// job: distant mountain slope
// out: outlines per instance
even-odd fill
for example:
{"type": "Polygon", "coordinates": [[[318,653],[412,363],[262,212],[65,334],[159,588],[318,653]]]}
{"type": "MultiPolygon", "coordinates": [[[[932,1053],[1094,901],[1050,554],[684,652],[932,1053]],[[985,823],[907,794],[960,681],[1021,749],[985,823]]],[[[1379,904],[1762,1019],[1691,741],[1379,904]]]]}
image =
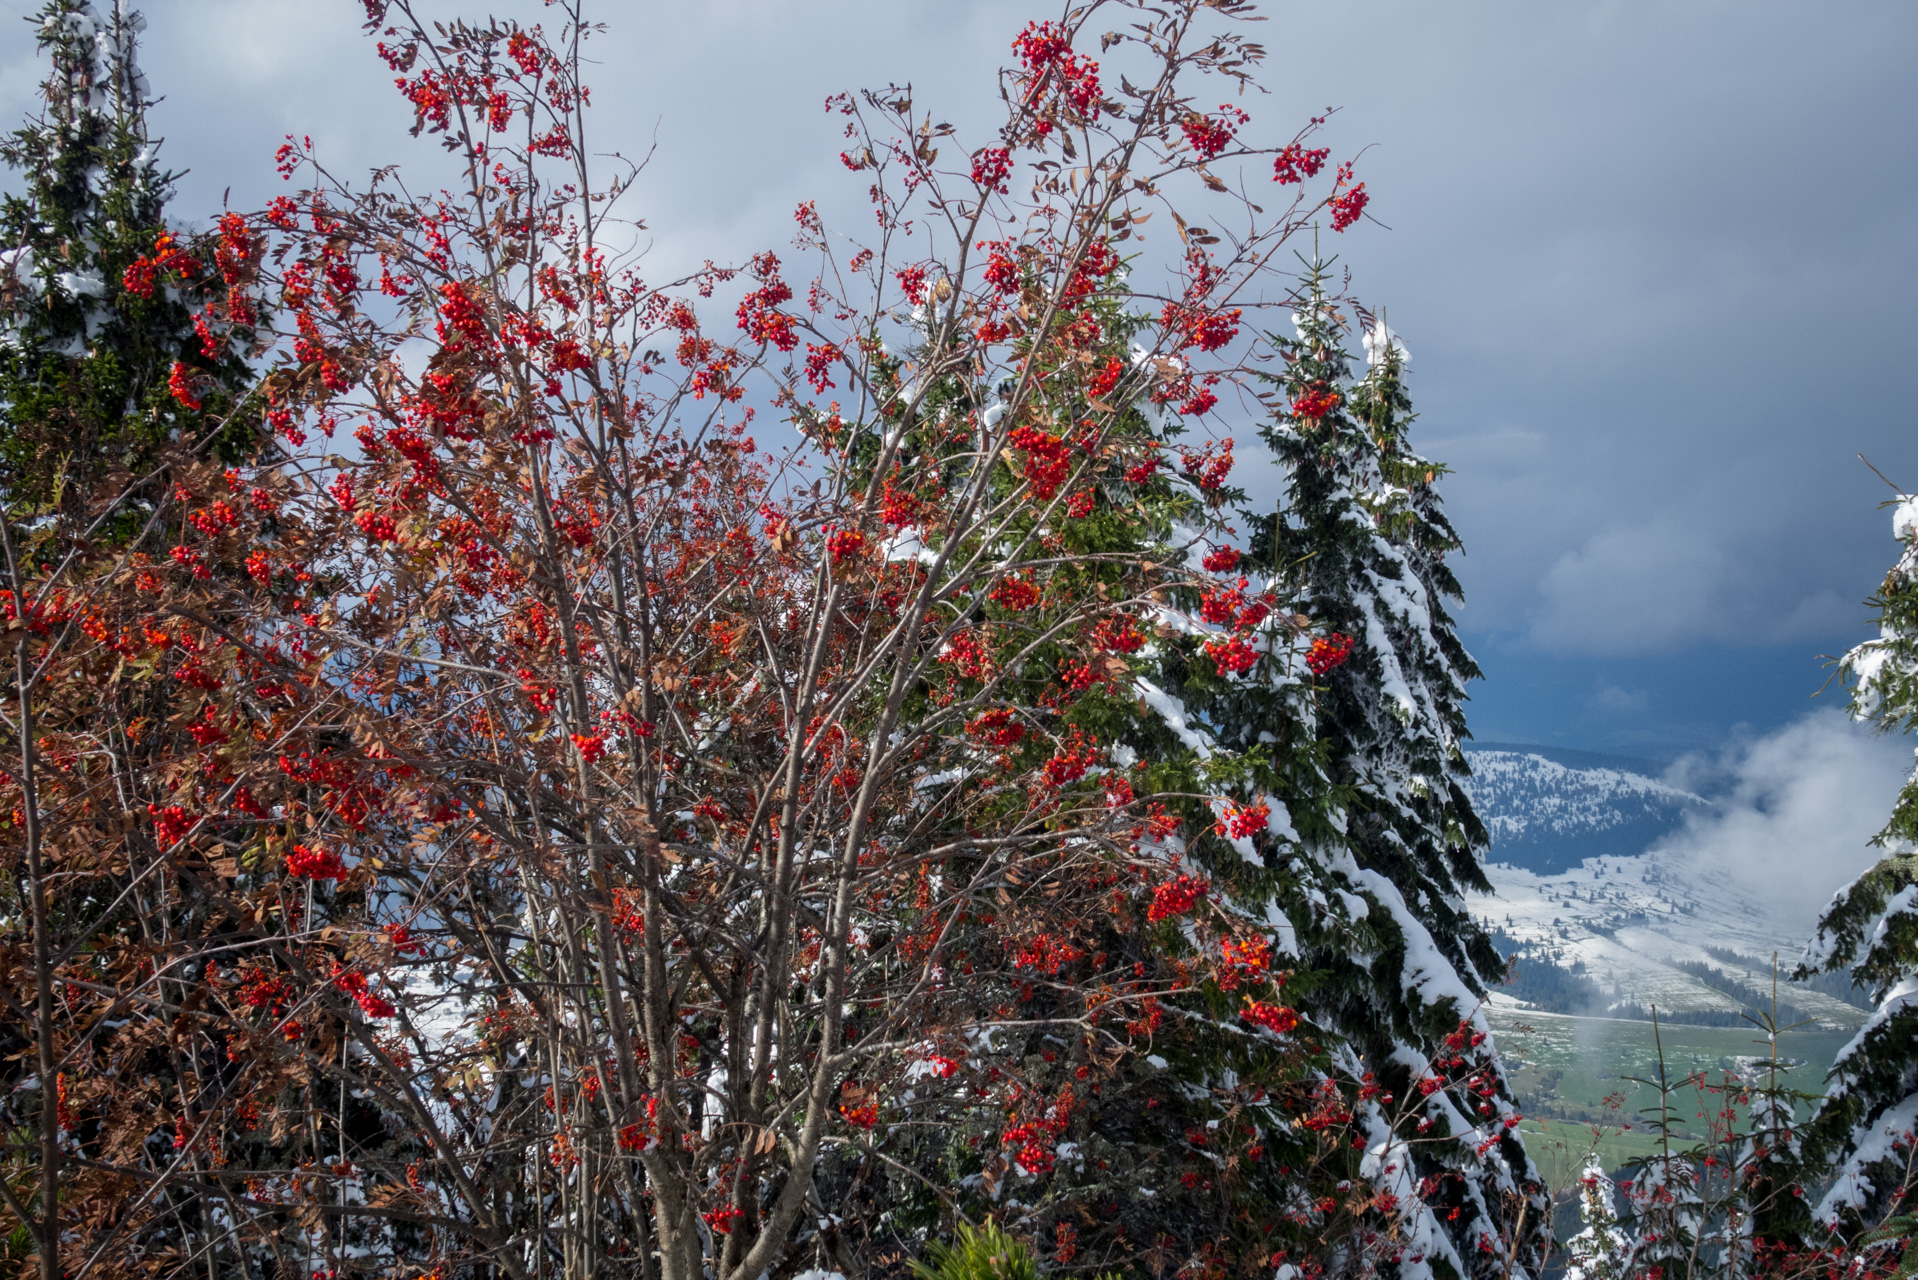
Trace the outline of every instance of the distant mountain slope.
{"type": "MultiPolygon", "coordinates": [[[[1780,936],[1766,884],[1727,881],[1721,872],[1694,864],[1682,840],[1664,839],[1713,807],[1713,799],[1663,782],[1664,766],[1649,760],[1518,744],[1475,743],[1468,746],[1473,801],[1491,836],[1487,872],[1494,892],[1474,899],[1473,910],[1516,964],[1520,980],[1494,998],[1554,1012],[1642,1018],[1652,1006],[1677,1021],[1739,1026],[1750,1009],[1770,1002],[1773,952],[1795,953],[1801,940],[1780,936]]],[[[1781,1010],[1833,1027],[1853,1026],[1865,1016],[1845,990],[1819,985],[1781,989],[1781,1010]]]]}
{"type": "MultiPolygon", "coordinates": [[[[1636,856],[1595,858],[1572,870],[1544,875],[1501,863],[1487,867],[1494,893],[1473,898],[1472,910],[1529,975],[1517,998],[1560,1012],[1643,1018],[1651,1007],[1679,1021],[1739,1025],[1743,1011],[1765,1002],[1772,983],[1771,955],[1782,950],[1787,970],[1800,941],[1780,936],[1762,884],[1730,883],[1690,866],[1682,852],[1666,847],[1636,856]]],[[[1866,1015],[1827,984],[1783,985],[1779,995],[1796,1013],[1833,1026],[1854,1026],[1866,1015]]]]}
{"type": "Polygon", "coordinates": [[[1478,743],[1467,746],[1473,776],[1469,785],[1475,806],[1492,839],[1488,860],[1547,875],[1569,871],[1589,858],[1638,856],[1664,835],[1682,825],[1687,813],[1709,804],[1705,798],[1659,781],[1664,766],[1648,760],[1518,744],[1478,743]]]}

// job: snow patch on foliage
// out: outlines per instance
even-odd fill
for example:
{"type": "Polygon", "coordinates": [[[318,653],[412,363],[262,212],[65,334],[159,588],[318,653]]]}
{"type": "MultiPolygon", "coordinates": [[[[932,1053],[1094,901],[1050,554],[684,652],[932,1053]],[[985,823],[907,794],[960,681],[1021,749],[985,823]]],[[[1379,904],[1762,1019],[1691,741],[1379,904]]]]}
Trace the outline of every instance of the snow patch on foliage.
{"type": "Polygon", "coordinates": [[[1478,1000],[1459,977],[1448,959],[1439,951],[1428,930],[1409,910],[1398,887],[1381,873],[1368,869],[1358,871],[1359,880],[1380,900],[1402,932],[1406,952],[1401,974],[1401,985],[1408,993],[1417,995],[1422,1003],[1431,1005],[1448,998],[1454,1000],[1463,1018],[1470,1009],[1474,1026],[1484,1030],[1483,1019],[1476,1011],[1478,1000]]]}
{"type": "Polygon", "coordinates": [[[1907,540],[1918,536],[1918,496],[1904,496],[1895,508],[1893,518],[1893,534],[1896,539],[1907,540]]]}
{"type": "Polygon", "coordinates": [[[1430,1259],[1442,1258],[1457,1275],[1471,1274],[1439,1223],[1437,1215],[1421,1196],[1409,1145],[1397,1135],[1375,1105],[1367,1104],[1361,1117],[1367,1145],[1359,1171],[1379,1192],[1396,1198],[1402,1215],[1397,1224],[1407,1255],[1398,1272],[1404,1280],[1435,1275],[1430,1259]]]}
{"type": "Polygon", "coordinates": [[[1855,1146],[1841,1168],[1831,1188],[1820,1202],[1815,1212],[1820,1221],[1835,1223],[1849,1210],[1861,1210],[1882,1192],[1867,1172],[1876,1164],[1896,1160],[1902,1166],[1903,1158],[1897,1149],[1918,1126],[1918,1094],[1911,1094],[1885,1111],[1869,1126],[1861,1126],[1854,1136],[1855,1146]]]}
{"type": "Polygon", "coordinates": [[[889,562],[914,561],[927,566],[936,565],[940,553],[924,544],[916,527],[905,527],[888,540],[884,547],[884,558],[889,562]]]}
{"type": "Polygon", "coordinates": [[[1212,756],[1212,747],[1208,735],[1196,729],[1189,723],[1187,710],[1183,702],[1142,677],[1135,677],[1135,687],[1147,706],[1161,717],[1182,743],[1195,752],[1203,760],[1212,756]]]}
{"type": "Polygon", "coordinates": [[[1379,662],[1381,691],[1391,702],[1400,721],[1409,724],[1420,711],[1398,661],[1395,648],[1378,614],[1373,598],[1362,594],[1355,596],[1355,602],[1361,612],[1365,623],[1366,641],[1372,655],[1379,662]]]}
{"type": "Polygon", "coordinates": [[[1408,364],[1411,360],[1410,353],[1397,335],[1381,319],[1363,331],[1362,340],[1368,366],[1374,368],[1387,362],[1388,358],[1395,355],[1400,364],[1408,364]]]}

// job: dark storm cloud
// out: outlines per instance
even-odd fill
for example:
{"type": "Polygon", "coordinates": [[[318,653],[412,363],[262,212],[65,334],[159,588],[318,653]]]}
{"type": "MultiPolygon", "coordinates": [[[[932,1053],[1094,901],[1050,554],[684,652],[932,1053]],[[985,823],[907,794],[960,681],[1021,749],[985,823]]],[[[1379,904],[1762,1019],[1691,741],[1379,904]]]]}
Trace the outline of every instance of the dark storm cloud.
{"type": "Polygon", "coordinates": [[[1468,544],[1469,623],[1477,630],[1517,633],[1558,652],[1662,653],[1701,643],[1808,642],[1856,633],[1858,604],[1889,562],[1888,521],[1873,509],[1883,489],[1853,455],[1862,451],[1904,483],[1918,485],[1918,455],[1903,383],[1918,255],[1915,87],[1906,69],[1918,13],[1907,6],[1651,5],[1374,7],[1366,91],[1349,96],[1339,127],[1382,143],[1365,161],[1392,232],[1351,248],[1361,283],[1389,300],[1415,354],[1427,446],[1460,468],[1447,492],[1468,544]]]}
{"type": "MultiPolygon", "coordinates": [[[[1761,3],[1408,3],[1270,3],[1268,97],[1246,104],[1276,139],[1325,106],[1341,107],[1325,136],[1339,154],[1357,153],[1381,221],[1328,240],[1409,344],[1424,447],[1458,468],[1446,493],[1468,545],[1466,627],[1492,652],[1629,657],[1747,646],[1835,646],[1857,636],[1860,606],[1892,554],[1879,483],[1853,456],[1862,451],[1901,483],[1918,486],[1918,450],[1905,386],[1918,270],[1918,79],[1909,74],[1918,9],[1903,3],[1804,5],[1761,3]]],[[[977,143],[993,118],[993,72],[1032,5],[823,0],[798,3],[603,4],[594,142],[634,156],[658,148],[635,196],[658,273],[788,239],[792,205],[811,196],[848,219],[862,219],[859,177],[843,172],[822,97],[843,87],[906,80],[977,143]]],[[[267,159],[282,133],[310,134],[342,171],[434,153],[404,137],[405,118],[347,0],[154,0],[147,56],[172,162],[191,165],[179,213],[212,210],[230,184],[236,205],[257,205],[274,187],[267,159]]],[[[19,110],[36,75],[27,40],[15,37],[0,75],[0,109],[19,110]]]]}

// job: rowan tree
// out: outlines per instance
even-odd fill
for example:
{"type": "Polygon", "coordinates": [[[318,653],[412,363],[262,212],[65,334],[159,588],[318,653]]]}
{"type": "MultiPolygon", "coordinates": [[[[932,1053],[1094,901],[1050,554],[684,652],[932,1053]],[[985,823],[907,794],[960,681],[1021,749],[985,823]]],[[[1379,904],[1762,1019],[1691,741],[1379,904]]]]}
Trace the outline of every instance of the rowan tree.
{"type": "MultiPolygon", "coordinates": [[[[1221,404],[1257,396],[1249,315],[1292,301],[1271,262],[1316,215],[1351,226],[1365,193],[1306,133],[1262,141],[1235,105],[1261,58],[1236,3],[1096,4],[1014,35],[998,135],[967,147],[905,88],[830,98],[877,232],[844,238],[802,204],[790,263],[767,246],[668,282],[639,275],[623,161],[602,177],[587,142],[586,15],[559,3],[552,32],[499,20],[430,24],[405,0],[370,0],[367,27],[422,135],[445,145],[461,183],[422,195],[390,168],[350,184],[297,138],[277,158],[288,190],[186,265],[158,235],[135,262],[208,292],[215,336],[270,335],[248,394],[217,414],[184,377],[169,394],[206,423],[164,455],[167,506],[102,553],[59,528],[16,580],[15,832],[35,919],[12,961],[14,1011],[67,1109],[19,1114],[44,1151],[37,1218],[43,1274],[296,1271],[753,1277],[889,1267],[953,1224],[997,1212],[1062,1268],[1215,1274],[1279,1263],[1356,1273],[1400,1263],[1400,1123],[1334,1020],[1300,1017],[1315,977],[1284,970],[1340,869],[1239,853],[1285,832],[1277,792],[1307,839],[1335,842],[1344,810],[1312,709],[1313,620],[1283,580],[1248,596],[1204,556],[1227,537],[1232,443],[1212,434],[1221,404]],[[1179,722],[1168,686],[1237,699],[1248,655],[1282,671],[1273,741],[1179,722]],[[272,452],[222,467],[207,450],[248,421],[273,432],[272,452]],[[1251,164],[1278,199],[1271,215],[1220,176],[1251,164]]],[[[1458,1091],[1488,1048],[1461,1047],[1458,1091]]]]}

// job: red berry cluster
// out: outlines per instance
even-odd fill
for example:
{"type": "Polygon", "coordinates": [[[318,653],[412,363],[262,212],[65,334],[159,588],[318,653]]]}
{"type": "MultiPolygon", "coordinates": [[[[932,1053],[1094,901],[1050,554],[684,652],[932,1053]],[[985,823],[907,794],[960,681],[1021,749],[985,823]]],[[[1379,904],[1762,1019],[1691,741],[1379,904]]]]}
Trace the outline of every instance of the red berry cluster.
{"type": "Polygon", "coordinates": [[[393,517],[387,514],[369,510],[360,512],[355,518],[354,524],[364,533],[375,542],[397,541],[398,536],[397,524],[393,517]]]}
{"type": "Polygon", "coordinates": [[[968,732],[994,747],[1012,747],[1025,737],[1026,727],[1018,721],[1013,710],[1001,708],[984,712],[973,720],[967,727],[968,732]]]}
{"type": "Polygon", "coordinates": [[[1305,149],[1294,143],[1285,147],[1275,159],[1274,170],[1274,180],[1282,184],[1298,184],[1320,172],[1329,154],[1328,148],[1305,149]]]}
{"type": "Polygon", "coordinates": [[[876,1125],[878,1117],[877,1105],[868,1101],[843,1103],[838,1107],[842,1116],[853,1129],[870,1130],[876,1125]]]}
{"type": "Polygon", "coordinates": [[[980,243],[978,248],[988,254],[987,264],[982,274],[985,281],[1002,295],[1008,295],[1018,291],[1022,282],[1018,265],[1010,255],[1010,242],[989,241],[980,243]]]}
{"type": "Polygon", "coordinates": [[[1258,657],[1257,652],[1239,635],[1232,635],[1224,640],[1207,642],[1203,650],[1214,662],[1218,675],[1222,677],[1244,673],[1254,666],[1258,657]]]}
{"type": "Polygon", "coordinates": [[[833,563],[837,565],[861,557],[866,549],[866,540],[865,534],[857,530],[838,530],[830,534],[827,539],[827,550],[833,563]]]}
{"type": "Polygon", "coordinates": [[[1288,1034],[1299,1025],[1299,1018],[1295,1011],[1289,1007],[1248,999],[1243,1016],[1246,1020],[1280,1035],[1288,1034]]]}
{"type": "Polygon", "coordinates": [[[1096,748],[1082,740],[1075,730],[1072,740],[1057,750],[1043,765],[1042,770],[1046,783],[1054,789],[1084,778],[1091,767],[1099,761],[1096,748]]]}
{"type": "Polygon", "coordinates": [[[1239,550],[1229,547],[1222,547],[1209,552],[1202,561],[1203,568],[1209,572],[1221,573],[1230,572],[1237,568],[1242,558],[1242,554],[1239,550]]]}
{"type": "Polygon", "coordinates": [[[1271,614],[1270,597],[1248,601],[1245,595],[1247,579],[1240,577],[1236,587],[1220,586],[1207,591],[1201,598],[1200,616],[1205,622],[1228,626],[1240,633],[1252,631],[1271,614]]]}
{"type": "Polygon", "coordinates": [[[1369,201],[1369,197],[1365,191],[1365,184],[1361,182],[1347,189],[1353,171],[1350,164],[1340,166],[1338,173],[1338,186],[1342,193],[1334,196],[1331,202],[1333,231],[1342,231],[1360,219],[1369,201]]]}
{"type": "Polygon", "coordinates": [[[1219,985],[1225,990],[1233,990],[1243,983],[1264,981],[1271,968],[1272,954],[1271,942],[1263,935],[1254,933],[1241,942],[1228,938],[1222,942],[1222,966],[1218,976],[1219,985]]]}
{"type": "Polygon", "coordinates": [[[1009,611],[1020,612],[1037,605],[1041,597],[1040,588],[1025,577],[1008,577],[1000,582],[989,594],[990,599],[1009,611]]]}
{"type": "Polygon", "coordinates": [[[843,358],[842,350],[833,343],[818,344],[808,343],[804,369],[805,377],[817,395],[837,386],[831,375],[833,369],[843,358]]]}
{"type": "Polygon", "coordinates": [[[328,880],[339,881],[346,878],[347,871],[338,854],[332,850],[305,845],[295,845],[292,852],[287,855],[285,861],[288,872],[296,877],[314,880],[328,880]]]}
{"type": "Polygon", "coordinates": [[[1334,631],[1330,636],[1315,639],[1307,657],[1307,664],[1312,673],[1321,676],[1345,663],[1350,656],[1354,643],[1353,638],[1334,631]]]}
{"type": "Polygon", "coordinates": [[[228,734],[217,722],[215,708],[209,704],[205,709],[201,720],[189,725],[189,733],[200,747],[216,746],[228,741],[228,734]]]}
{"type": "Polygon", "coordinates": [[[1249,116],[1242,110],[1227,104],[1221,104],[1219,117],[1211,117],[1195,112],[1186,116],[1182,122],[1182,129],[1190,146],[1203,159],[1214,159],[1233,141],[1237,128],[1249,121],[1249,116]]]}
{"type": "Polygon", "coordinates": [[[1199,451],[1181,449],[1181,464],[1184,471],[1195,479],[1200,489],[1209,492],[1222,487],[1235,462],[1233,455],[1234,442],[1231,437],[1209,442],[1199,451]]]}
{"type": "Polygon", "coordinates": [[[973,182],[983,190],[1005,194],[1008,189],[1006,184],[1012,168],[1012,164],[1009,150],[1003,147],[988,147],[983,149],[974,157],[971,177],[973,182]]]}
{"type": "Polygon", "coordinates": [[[1037,970],[1046,974],[1055,976],[1067,966],[1083,959],[1086,953],[1066,940],[1047,933],[1041,933],[1015,951],[1013,962],[1016,968],[1037,970]]]}
{"type": "Polygon", "coordinates": [[[890,476],[883,481],[880,496],[880,521],[890,528],[899,528],[920,523],[926,514],[918,497],[908,490],[896,486],[890,476]]]}
{"type": "Polygon", "coordinates": [[[1213,311],[1179,302],[1170,302],[1162,311],[1161,324],[1171,338],[1174,351],[1196,346],[1202,352],[1214,351],[1232,342],[1239,330],[1242,310],[1238,308],[1222,311],[1213,311]]]}
{"type": "Polygon", "coordinates": [[[172,805],[162,807],[149,804],[148,811],[154,822],[156,843],[164,850],[182,841],[194,827],[199,819],[180,806],[172,805]]]}
{"type": "MultiPolygon", "coordinates": [[[[1028,86],[1026,102],[1035,103],[1047,87],[1057,88],[1080,116],[1087,116],[1102,95],[1097,62],[1075,54],[1063,29],[1049,21],[1030,24],[1014,41],[1012,46],[1022,62],[1028,86]]],[[[1042,123],[1041,136],[1050,130],[1042,123]]]]}
{"type": "Polygon", "coordinates": [[[1182,874],[1177,877],[1156,887],[1147,914],[1148,921],[1153,923],[1185,914],[1210,892],[1209,881],[1182,874]]]}
{"type": "MultiPolygon", "coordinates": [[[[704,1212],[701,1216],[711,1230],[719,1234],[729,1234],[737,1222],[745,1216],[744,1212],[735,1206],[728,1206],[704,1212]]],[[[872,1120],[859,1127],[871,1128],[872,1120]]],[[[873,1117],[876,1122],[876,1110],[873,1117]]]]}
{"type": "Polygon", "coordinates": [[[1125,372],[1126,364],[1117,357],[1111,357],[1106,363],[1088,382],[1085,389],[1087,397],[1094,400],[1102,400],[1112,392],[1125,372]]]}
{"type": "Polygon", "coordinates": [[[1145,637],[1130,618],[1107,618],[1100,621],[1094,628],[1091,634],[1092,643],[1103,651],[1130,654],[1138,651],[1145,643],[1145,637]]]}
{"type": "Polygon", "coordinates": [[[1071,467],[1068,447],[1062,438],[1032,427],[1020,427],[1010,434],[1009,443],[1026,454],[1025,477],[1031,496],[1037,501],[1050,501],[1066,478],[1071,467]]]}
{"type": "Polygon", "coordinates": [[[408,926],[401,924],[389,924],[381,928],[397,955],[424,955],[426,949],[424,944],[412,934],[408,926]]]}
{"type": "Polygon", "coordinates": [[[1229,806],[1215,824],[1215,833],[1223,838],[1248,838],[1267,829],[1270,816],[1269,804],[1260,802],[1249,806],[1229,806]]]}
{"type": "Polygon", "coordinates": [[[1070,1085],[1058,1101],[1039,1118],[1008,1126],[1002,1133],[1001,1144],[1018,1148],[1013,1157],[1015,1164],[1028,1175],[1038,1175],[1051,1172],[1056,1162],[1054,1147],[1059,1136],[1066,1131],[1074,1101],[1070,1085]]]}
{"type": "Polygon", "coordinates": [[[366,976],[357,970],[347,970],[336,963],[333,978],[335,987],[351,995],[367,1017],[375,1020],[394,1016],[397,1011],[392,1003],[371,991],[366,976]]]}
{"type": "Polygon", "coordinates": [[[737,324],[752,340],[771,344],[782,352],[792,352],[798,341],[793,319],[776,309],[794,297],[791,289],[779,276],[780,262],[774,254],[767,252],[753,256],[751,267],[753,275],[762,282],[761,287],[748,293],[741,301],[736,311],[737,324]]]}
{"type": "Polygon", "coordinates": [[[492,350],[494,343],[487,325],[485,310],[477,296],[460,281],[450,281],[440,286],[439,319],[436,323],[436,336],[443,345],[455,350],[470,348],[481,351],[492,350]]]}
{"type": "Polygon", "coordinates": [[[915,265],[902,269],[894,274],[903,294],[909,302],[916,306],[923,304],[927,296],[928,271],[923,265],[915,265]]]}
{"type": "Polygon", "coordinates": [[[194,509],[189,516],[189,522],[204,535],[211,537],[236,527],[239,522],[239,513],[224,500],[215,500],[203,508],[194,509]]]}
{"type": "Polygon", "coordinates": [[[955,674],[964,679],[975,680],[984,678],[992,666],[989,650],[977,632],[969,631],[953,637],[939,655],[938,661],[953,668],[955,674]]]}
{"type": "Polygon", "coordinates": [[[126,290],[144,299],[150,299],[160,278],[171,275],[186,277],[196,275],[201,271],[202,264],[178,246],[175,237],[170,233],[162,233],[157,240],[153,254],[139,256],[125,270],[122,283],[126,290]]]}
{"type": "Polygon", "coordinates": [[[167,381],[169,392],[182,407],[190,411],[201,410],[202,402],[197,393],[195,384],[197,380],[192,370],[182,362],[174,361],[167,381]]]}
{"type": "Polygon", "coordinates": [[[1294,415],[1315,423],[1336,408],[1341,402],[1341,396],[1336,390],[1323,386],[1313,386],[1302,393],[1292,403],[1291,408],[1294,415]]]}

